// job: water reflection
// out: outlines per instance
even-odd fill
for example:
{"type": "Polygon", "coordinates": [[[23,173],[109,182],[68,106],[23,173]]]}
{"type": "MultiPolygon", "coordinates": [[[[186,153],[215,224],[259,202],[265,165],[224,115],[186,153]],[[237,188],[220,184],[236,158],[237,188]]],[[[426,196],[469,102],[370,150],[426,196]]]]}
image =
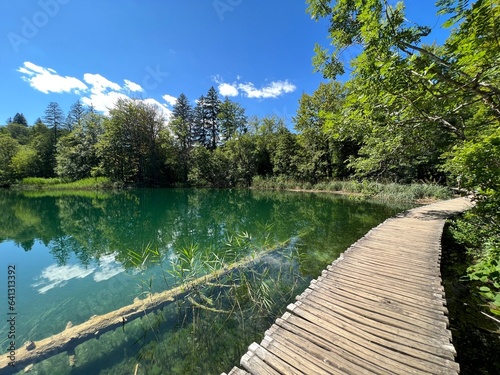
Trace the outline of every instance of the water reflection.
{"type": "MultiPolygon", "coordinates": [[[[102,349],[103,359],[95,359],[95,350],[90,350],[81,368],[67,373],[98,373],[110,357],[104,353],[111,351],[116,354],[116,366],[132,366],[136,353],[155,353],[155,359],[144,359],[145,363],[158,364],[157,356],[165,356],[163,363],[171,363],[173,358],[186,358],[187,363],[214,368],[223,360],[213,352],[226,347],[220,353],[228,363],[238,357],[249,343],[236,342],[262,333],[275,314],[279,314],[301,287],[294,275],[298,275],[304,281],[316,276],[346,248],[374,226],[403,209],[331,195],[306,194],[241,190],[149,190],[145,189],[113,193],[77,192],[0,192],[0,252],[20,268],[19,293],[23,297],[18,306],[24,317],[18,324],[19,341],[38,340],[63,331],[68,321],[78,324],[95,315],[100,315],[129,304],[138,296],[171,288],[177,283],[175,272],[186,268],[182,262],[189,262],[190,250],[208,259],[223,259],[222,264],[241,258],[242,254],[229,251],[234,241],[247,238],[253,248],[271,247],[281,243],[290,243],[287,251],[267,257],[254,269],[248,269],[238,274],[238,280],[229,278],[217,286],[212,285],[192,296],[192,301],[185,305],[180,302],[162,313],[162,321],[170,322],[167,330],[157,331],[145,341],[160,340],[156,349],[132,350],[123,364],[123,350],[118,349],[116,340],[103,336],[99,342],[109,342],[109,348],[102,349]],[[194,337],[186,325],[194,319],[199,327],[218,325],[219,336],[228,342],[206,341],[201,331],[194,337]],[[232,310],[231,300],[237,297],[239,308],[246,311],[229,319],[224,315],[215,317],[213,311],[201,309],[201,305],[214,310],[232,310]],[[139,253],[147,248],[158,249],[159,263],[149,258],[139,264],[130,253],[139,253]],[[192,344],[205,354],[191,358],[179,348],[192,344]],[[220,305],[216,306],[211,293],[221,297],[220,305]],[[251,285],[253,289],[251,299],[246,288],[251,285]],[[171,346],[174,341],[178,347],[174,350],[171,346]],[[208,358],[213,358],[214,363],[208,364],[208,358]],[[199,347],[203,341],[207,347],[199,347]],[[236,341],[227,341],[233,336],[236,341]]],[[[133,335],[113,333],[122,343],[142,336],[138,327],[133,335]]],[[[5,347],[5,332],[0,327],[0,347],[5,347]]],[[[159,366],[159,372],[176,373],[171,369],[159,366]]],[[[82,345],[79,351],[86,352],[87,345],[82,345]]],[[[182,368],[186,363],[172,365],[182,368]]],[[[241,251],[244,247],[233,247],[241,251]]]]}
{"type": "Polygon", "coordinates": [[[89,276],[93,274],[93,280],[96,282],[100,282],[108,280],[117,275],[125,271],[125,269],[122,264],[116,261],[116,253],[103,256],[99,259],[99,266],[91,267],[89,266],[85,267],[79,264],[69,264],[61,265],[53,264],[42,269],[40,276],[36,278],[35,283],[31,286],[37,289],[38,293],[43,294],[54,288],[65,286],[71,279],[81,279],[89,276]]]}

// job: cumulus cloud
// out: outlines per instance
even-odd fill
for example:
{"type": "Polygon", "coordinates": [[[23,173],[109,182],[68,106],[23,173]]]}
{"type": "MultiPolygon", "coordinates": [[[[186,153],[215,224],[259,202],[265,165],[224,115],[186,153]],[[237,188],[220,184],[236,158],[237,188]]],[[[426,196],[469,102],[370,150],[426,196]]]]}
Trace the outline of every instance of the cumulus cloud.
{"type": "Polygon", "coordinates": [[[231,97],[238,96],[239,93],[237,85],[233,84],[224,83],[220,83],[218,87],[220,95],[231,97]]]}
{"type": "Polygon", "coordinates": [[[114,91],[109,92],[93,90],[89,96],[81,98],[82,103],[88,106],[92,106],[98,111],[108,114],[109,109],[113,108],[116,103],[119,99],[126,99],[130,97],[122,93],[114,91]]]}
{"type": "Polygon", "coordinates": [[[285,94],[290,93],[295,91],[296,86],[291,83],[287,80],[283,81],[270,82],[270,84],[259,89],[256,88],[253,83],[238,84],[238,88],[246,94],[250,98],[276,98],[285,94]]]}
{"type": "MultiPolygon", "coordinates": [[[[215,76],[214,80],[218,85],[219,93],[224,96],[237,96],[240,94],[244,95],[249,98],[263,99],[272,98],[276,98],[288,93],[294,92],[297,87],[287,80],[281,81],[271,81],[268,85],[258,88],[252,82],[242,83],[235,82],[231,83],[223,82],[220,76],[215,76]]],[[[237,75],[238,82],[242,78],[237,75]]]]}
{"type": "Polygon", "coordinates": [[[41,67],[30,62],[24,62],[23,66],[18,69],[21,74],[22,79],[30,84],[31,87],[46,94],[53,92],[54,93],[79,93],[88,89],[87,85],[80,80],[74,77],[64,76],[59,75],[54,69],[41,67]]]}
{"type": "Polygon", "coordinates": [[[162,97],[170,106],[174,106],[177,102],[177,98],[176,98],[173,96],[166,94],[167,95],[163,95],[162,97]]]}
{"type": "Polygon", "coordinates": [[[126,79],[124,80],[125,84],[125,89],[131,92],[144,92],[144,90],[140,85],[133,82],[129,80],[126,79]]]}
{"type": "MultiPolygon", "coordinates": [[[[44,93],[74,93],[82,96],[81,100],[84,105],[92,106],[98,111],[108,115],[109,109],[113,108],[119,99],[129,99],[131,93],[144,93],[145,91],[142,86],[128,79],[123,80],[123,85],[114,82],[99,74],[87,73],[83,74],[83,81],[75,77],[61,76],[53,69],[39,66],[30,62],[25,62],[18,70],[22,79],[27,82],[35,89],[44,93]]],[[[167,119],[170,117],[171,111],[167,105],[173,106],[177,100],[172,96],[167,94],[163,96],[165,103],[162,103],[152,98],[138,99],[156,106],[162,111],[163,116],[167,119]]]]}

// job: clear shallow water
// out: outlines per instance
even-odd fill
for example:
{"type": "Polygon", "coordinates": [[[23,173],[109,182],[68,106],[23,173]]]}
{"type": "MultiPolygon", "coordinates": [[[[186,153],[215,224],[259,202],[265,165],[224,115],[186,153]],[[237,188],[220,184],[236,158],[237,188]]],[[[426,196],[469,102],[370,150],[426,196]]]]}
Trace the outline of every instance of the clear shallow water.
{"type": "MultiPolygon", "coordinates": [[[[195,248],[201,259],[225,258],[225,265],[246,255],[237,253],[279,246],[278,250],[249,267],[194,293],[151,316],[128,324],[126,329],[105,334],[98,340],[91,340],[77,347],[75,367],[69,366],[67,354],[62,353],[35,366],[33,374],[112,374],[133,373],[136,365],[140,364],[139,373],[199,374],[220,373],[236,365],[250,343],[260,340],[265,330],[297,294],[347,247],[379,223],[407,207],[394,207],[337,196],[320,194],[246,191],[144,189],[116,193],[0,192],[0,255],[2,262],[0,277],[6,281],[7,265],[16,265],[16,341],[19,346],[27,340],[38,340],[63,331],[69,321],[76,325],[95,315],[103,314],[132,303],[135,297],[168,289],[179,283],[173,263],[182,258],[182,249],[195,248]],[[140,252],[149,245],[161,254],[161,265],[147,261],[141,269],[135,266],[129,251],[140,252]],[[236,238],[245,239],[249,245],[245,247],[233,246],[236,238]]],[[[0,289],[0,313],[7,314],[7,285],[0,289]]],[[[8,350],[7,327],[0,328],[0,348],[8,350]]],[[[190,265],[206,273],[208,268],[197,267],[202,261],[196,260],[190,265]]]]}

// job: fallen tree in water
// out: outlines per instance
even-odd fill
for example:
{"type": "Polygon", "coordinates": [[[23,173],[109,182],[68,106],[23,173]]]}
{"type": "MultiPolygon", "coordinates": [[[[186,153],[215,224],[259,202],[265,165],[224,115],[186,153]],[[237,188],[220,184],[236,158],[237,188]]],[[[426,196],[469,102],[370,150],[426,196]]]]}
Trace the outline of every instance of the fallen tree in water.
{"type": "Polygon", "coordinates": [[[0,356],[0,374],[13,374],[35,364],[65,351],[68,355],[68,364],[74,364],[74,351],[77,346],[90,339],[97,339],[105,333],[122,327],[127,323],[160,309],[188,294],[197,287],[222,277],[239,268],[249,266],[277,249],[282,248],[282,244],[245,258],[206,275],[200,277],[169,290],[158,293],[150,294],[144,299],[136,298],[133,303],[114,311],[101,315],[94,316],[85,322],[74,326],[68,324],[65,330],[59,333],[42,340],[28,342],[20,348],[15,348],[15,355],[8,353],[0,356]]]}

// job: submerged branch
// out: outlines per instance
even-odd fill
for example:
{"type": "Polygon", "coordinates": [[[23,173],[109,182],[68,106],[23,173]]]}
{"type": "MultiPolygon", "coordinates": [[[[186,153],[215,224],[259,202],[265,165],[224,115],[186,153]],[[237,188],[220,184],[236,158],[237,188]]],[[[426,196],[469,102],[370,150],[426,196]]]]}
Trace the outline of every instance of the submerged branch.
{"type": "Polygon", "coordinates": [[[101,315],[92,317],[84,323],[70,327],[59,333],[42,340],[33,342],[28,346],[16,349],[15,368],[10,365],[9,353],[0,356],[0,374],[12,374],[20,371],[27,366],[44,360],[63,352],[72,352],[77,345],[94,338],[98,339],[102,334],[125,326],[125,324],[162,308],[187,294],[195,288],[222,277],[234,271],[239,268],[249,266],[269,254],[283,247],[283,243],[265,250],[256,255],[252,254],[223,268],[167,291],[151,294],[144,299],[136,298],[133,303],[114,311],[101,315]]]}

